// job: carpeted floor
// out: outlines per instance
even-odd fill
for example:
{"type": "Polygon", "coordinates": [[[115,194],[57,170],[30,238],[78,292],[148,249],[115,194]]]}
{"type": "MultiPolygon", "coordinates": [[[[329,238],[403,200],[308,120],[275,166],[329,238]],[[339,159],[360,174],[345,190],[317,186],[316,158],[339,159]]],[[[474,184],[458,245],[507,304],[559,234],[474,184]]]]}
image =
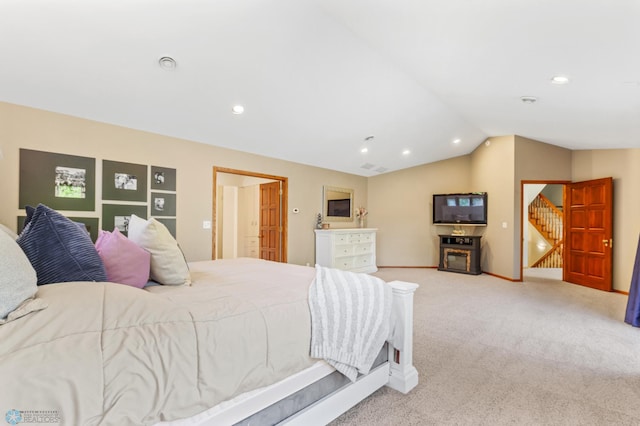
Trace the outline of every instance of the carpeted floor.
{"type": "Polygon", "coordinates": [[[485,275],[471,276],[428,269],[381,269],[376,275],[388,281],[396,279],[420,283],[415,298],[414,363],[420,374],[420,384],[406,396],[385,387],[334,421],[334,425],[640,425],[640,330],[623,322],[627,299],[625,295],[603,292],[542,277],[528,277],[524,283],[515,283],[485,275]]]}

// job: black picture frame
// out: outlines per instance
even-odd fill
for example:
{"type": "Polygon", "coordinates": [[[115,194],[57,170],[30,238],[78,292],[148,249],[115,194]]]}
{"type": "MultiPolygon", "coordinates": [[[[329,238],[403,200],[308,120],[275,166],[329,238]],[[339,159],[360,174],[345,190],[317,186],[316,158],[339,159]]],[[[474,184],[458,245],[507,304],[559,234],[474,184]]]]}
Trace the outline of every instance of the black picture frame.
{"type": "Polygon", "coordinates": [[[139,164],[120,162],[107,160],[103,160],[102,181],[102,200],[125,201],[130,201],[147,202],[147,174],[148,166],[139,164]]]}
{"type": "Polygon", "coordinates": [[[156,166],[151,166],[151,189],[153,190],[176,191],[176,169],[156,166]]]}
{"type": "Polygon", "coordinates": [[[176,193],[155,192],[151,192],[150,209],[151,214],[150,215],[154,217],[158,216],[163,217],[176,217],[176,193]]]}
{"type": "Polygon", "coordinates": [[[126,228],[127,220],[124,223],[125,228],[123,228],[123,218],[127,218],[134,214],[139,217],[147,219],[147,205],[134,205],[112,204],[102,204],[102,230],[111,231],[117,226],[123,235],[128,235],[128,228],[126,228]]]}
{"type": "Polygon", "coordinates": [[[27,205],[35,207],[41,203],[55,210],[80,211],[95,211],[95,158],[40,151],[20,148],[19,181],[19,209],[25,208],[27,205]],[[67,194],[61,193],[60,188],[72,189],[74,193],[67,194]],[[73,171],[65,174],[65,171],[73,171]]]}

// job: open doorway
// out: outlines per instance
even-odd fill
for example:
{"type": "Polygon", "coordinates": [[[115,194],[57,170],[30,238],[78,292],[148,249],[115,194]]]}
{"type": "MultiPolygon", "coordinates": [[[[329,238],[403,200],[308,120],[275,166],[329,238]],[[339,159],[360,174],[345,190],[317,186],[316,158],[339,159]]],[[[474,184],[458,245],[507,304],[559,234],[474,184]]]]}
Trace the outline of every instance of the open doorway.
{"type": "Polygon", "coordinates": [[[559,181],[521,181],[521,209],[522,213],[520,275],[521,280],[528,276],[549,272],[550,276],[541,277],[560,280],[605,291],[613,291],[613,179],[609,177],[579,182],[559,181]],[[556,195],[544,195],[545,187],[562,186],[562,202],[545,202],[540,209],[546,209],[549,217],[532,219],[532,210],[537,209],[532,204],[536,198],[554,198],[558,200],[560,191],[556,189],[556,195]],[[545,230],[540,232],[531,230],[535,221],[546,222],[545,230]],[[536,233],[549,235],[546,242],[541,242],[533,237],[536,233]],[[542,256],[534,256],[532,252],[539,250],[542,256]],[[554,257],[558,258],[560,263],[554,263],[554,257]],[[557,219],[549,218],[557,215],[557,219]]]}
{"type": "Polygon", "coordinates": [[[564,255],[564,195],[566,182],[550,181],[522,181],[522,221],[521,278],[538,278],[559,280],[563,279],[564,255]]]}
{"type": "Polygon", "coordinates": [[[288,178],[227,168],[213,167],[213,221],[212,244],[212,259],[227,259],[241,257],[252,257],[283,262],[287,262],[287,206],[288,178]]]}

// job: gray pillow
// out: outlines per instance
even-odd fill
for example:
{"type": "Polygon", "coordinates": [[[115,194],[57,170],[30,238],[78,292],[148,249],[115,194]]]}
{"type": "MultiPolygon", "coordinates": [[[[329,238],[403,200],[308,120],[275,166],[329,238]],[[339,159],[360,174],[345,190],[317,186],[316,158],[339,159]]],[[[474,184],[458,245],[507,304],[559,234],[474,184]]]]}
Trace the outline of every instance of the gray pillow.
{"type": "Polygon", "coordinates": [[[4,232],[8,235],[14,240],[16,240],[18,236],[18,235],[9,228],[6,226],[0,223],[0,230],[4,232]]]}
{"type": "Polygon", "coordinates": [[[37,290],[37,276],[35,271],[22,249],[9,235],[4,232],[0,232],[0,253],[2,253],[2,258],[0,262],[0,318],[6,318],[8,314],[15,310],[27,299],[33,297],[37,290]]]}

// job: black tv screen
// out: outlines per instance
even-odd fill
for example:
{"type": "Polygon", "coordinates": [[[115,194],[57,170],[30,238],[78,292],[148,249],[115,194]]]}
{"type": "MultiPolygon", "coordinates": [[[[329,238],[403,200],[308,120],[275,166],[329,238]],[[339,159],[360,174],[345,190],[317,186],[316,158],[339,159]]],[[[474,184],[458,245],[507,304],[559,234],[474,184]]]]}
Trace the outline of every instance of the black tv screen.
{"type": "Polygon", "coordinates": [[[478,192],[474,193],[433,194],[433,224],[442,224],[455,225],[466,224],[487,225],[487,192],[478,192]]]}
{"type": "Polygon", "coordinates": [[[333,200],[327,200],[327,216],[342,217],[350,217],[351,213],[351,199],[335,199],[333,200]]]}

